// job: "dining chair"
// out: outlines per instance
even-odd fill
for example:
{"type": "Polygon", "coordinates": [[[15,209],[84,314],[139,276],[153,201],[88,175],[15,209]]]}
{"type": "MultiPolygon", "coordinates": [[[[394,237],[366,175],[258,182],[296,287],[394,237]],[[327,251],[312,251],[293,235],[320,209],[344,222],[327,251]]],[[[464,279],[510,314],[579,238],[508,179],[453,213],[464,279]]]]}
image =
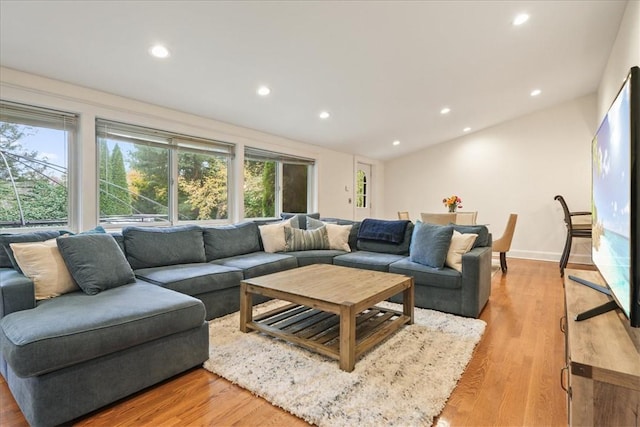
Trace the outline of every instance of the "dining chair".
{"type": "Polygon", "coordinates": [[[514,233],[518,215],[512,213],[509,217],[504,231],[502,236],[492,242],[492,252],[499,252],[500,256],[500,264],[502,272],[505,273],[507,272],[507,265],[506,254],[510,249],[514,233]]]}
{"type": "Polygon", "coordinates": [[[451,223],[455,223],[456,219],[456,213],[421,213],[421,218],[422,222],[427,223],[443,225],[447,225],[451,223]]]}
{"type": "Polygon", "coordinates": [[[464,211],[460,211],[456,212],[456,218],[455,223],[459,225],[476,225],[476,221],[478,212],[476,211],[470,211],[462,212],[464,211]]]}
{"type": "Polygon", "coordinates": [[[564,215],[564,220],[567,230],[567,234],[565,244],[559,265],[561,278],[563,277],[565,268],[569,259],[573,238],[592,238],[591,212],[585,211],[570,211],[564,198],[560,195],[557,195],[553,198],[560,203],[562,207],[564,215]],[[577,223],[574,221],[574,217],[581,217],[582,221],[577,223]]]}
{"type": "Polygon", "coordinates": [[[410,217],[408,211],[398,211],[398,219],[401,220],[410,220],[410,217]]]}

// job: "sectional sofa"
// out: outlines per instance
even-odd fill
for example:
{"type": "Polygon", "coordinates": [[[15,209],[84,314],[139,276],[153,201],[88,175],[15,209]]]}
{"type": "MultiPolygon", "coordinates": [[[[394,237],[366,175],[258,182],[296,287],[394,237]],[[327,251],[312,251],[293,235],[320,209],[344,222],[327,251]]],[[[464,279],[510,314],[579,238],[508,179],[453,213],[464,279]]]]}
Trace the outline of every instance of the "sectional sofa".
{"type": "Polygon", "coordinates": [[[461,271],[449,267],[433,268],[416,261],[410,251],[421,252],[425,237],[423,224],[394,221],[395,241],[384,234],[363,236],[360,222],[337,219],[317,219],[299,214],[282,223],[262,224],[254,222],[212,227],[186,226],[162,228],[126,227],[121,233],[107,234],[98,232],[69,236],[59,232],[47,232],[0,236],[0,371],[29,423],[33,425],[55,425],[64,423],[200,364],[208,359],[208,320],[236,311],[239,307],[239,282],[244,279],[316,263],[332,263],[345,266],[406,274],[415,277],[415,305],[476,318],[490,297],[491,237],[485,227],[460,227],[457,231],[478,236],[461,257],[461,271]],[[10,250],[10,242],[53,242],[53,238],[69,272],[80,289],[37,301],[34,281],[23,275],[10,250]],[[313,233],[320,237],[319,244],[292,246],[286,240],[284,250],[273,251],[273,242],[267,241],[266,229],[283,227],[291,238],[293,229],[298,237],[313,233]],[[324,225],[342,233],[343,242],[329,242],[324,225]]]}

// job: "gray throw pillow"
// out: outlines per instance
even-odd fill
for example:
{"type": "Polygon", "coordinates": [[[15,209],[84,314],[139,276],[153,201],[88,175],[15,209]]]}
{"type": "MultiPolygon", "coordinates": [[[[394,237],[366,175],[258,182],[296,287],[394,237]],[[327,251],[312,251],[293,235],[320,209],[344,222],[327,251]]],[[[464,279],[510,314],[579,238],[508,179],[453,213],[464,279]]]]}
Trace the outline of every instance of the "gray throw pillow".
{"type": "Polygon", "coordinates": [[[22,271],[19,267],[16,261],[12,250],[9,245],[12,243],[19,243],[42,242],[61,236],[59,231],[38,231],[38,232],[15,234],[0,234],[0,267],[7,267],[12,268],[22,274],[22,271]]]}
{"type": "Polygon", "coordinates": [[[82,234],[71,236],[61,236],[56,239],[59,250],[71,275],[80,288],[89,295],[94,295],[104,290],[117,287],[135,281],[135,276],[120,247],[111,235],[100,233],[96,234],[82,234]]]}
{"type": "Polygon", "coordinates": [[[450,225],[445,226],[425,223],[419,221],[415,224],[410,247],[410,260],[414,262],[435,268],[442,269],[445,263],[448,250],[451,243],[454,227],[450,225]]]}
{"type": "Polygon", "coordinates": [[[305,230],[289,227],[285,227],[285,252],[296,251],[316,250],[325,249],[329,249],[329,241],[326,227],[322,227],[312,230],[305,230]]]}

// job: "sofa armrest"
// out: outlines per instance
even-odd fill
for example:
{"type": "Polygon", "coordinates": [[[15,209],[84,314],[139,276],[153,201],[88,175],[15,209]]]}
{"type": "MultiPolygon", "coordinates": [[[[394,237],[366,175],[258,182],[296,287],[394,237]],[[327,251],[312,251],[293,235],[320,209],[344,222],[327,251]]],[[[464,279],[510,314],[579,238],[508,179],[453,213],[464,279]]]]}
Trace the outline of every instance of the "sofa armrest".
{"type": "Polygon", "coordinates": [[[462,307],[463,315],[477,318],[488,300],[491,292],[491,267],[492,253],[491,246],[476,247],[462,256],[462,307]]]}
{"type": "Polygon", "coordinates": [[[34,284],[30,279],[19,273],[15,270],[7,268],[0,268],[0,318],[1,318],[13,312],[34,308],[36,305],[34,284]]]}

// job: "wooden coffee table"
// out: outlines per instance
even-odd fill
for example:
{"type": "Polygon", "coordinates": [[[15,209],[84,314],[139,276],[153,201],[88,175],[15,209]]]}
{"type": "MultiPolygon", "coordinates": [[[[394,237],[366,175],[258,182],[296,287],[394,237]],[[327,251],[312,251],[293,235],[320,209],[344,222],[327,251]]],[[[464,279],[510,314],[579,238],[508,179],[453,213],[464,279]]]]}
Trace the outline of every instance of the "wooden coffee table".
{"type": "Polygon", "coordinates": [[[241,281],[240,301],[240,328],[241,332],[259,331],[288,341],[338,360],[342,370],[349,372],[353,370],[358,357],[386,338],[405,324],[412,324],[414,315],[414,282],[412,277],[398,274],[372,271],[325,264],[316,264],[241,281]],[[291,303],[253,318],[252,298],[254,294],[287,301],[291,303]],[[373,306],[400,292],[403,292],[403,312],[373,306]]]}

